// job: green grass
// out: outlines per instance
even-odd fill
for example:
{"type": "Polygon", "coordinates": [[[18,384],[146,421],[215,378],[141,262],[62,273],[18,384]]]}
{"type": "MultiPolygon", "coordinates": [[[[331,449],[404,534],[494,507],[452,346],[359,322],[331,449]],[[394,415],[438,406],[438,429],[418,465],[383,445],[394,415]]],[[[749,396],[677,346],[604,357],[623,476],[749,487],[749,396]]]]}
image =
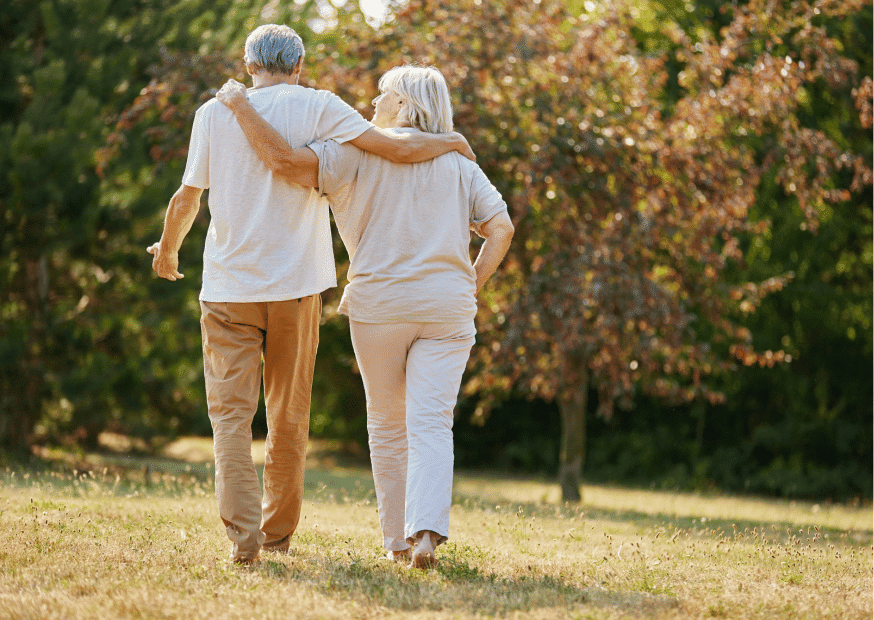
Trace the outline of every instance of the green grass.
{"type": "Polygon", "coordinates": [[[123,455],[91,455],[78,460],[80,470],[0,471],[0,521],[8,534],[0,552],[0,619],[158,618],[480,618],[484,617],[601,619],[650,618],[872,618],[872,507],[847,506],[587,487],[583,505],[564,505],[556,500],[554,486],[546,481],[457,473],[449,542],[438,549],[439,565],[432,571],[411,570],[384,560],[370,472],[360,467],[326,467],[328,457],[315,451],[307,475],[303,518],[288,555],[265,555],[261,565],[242,569],[227,562],[230,546],[217,515],[210,466],[167,459],[136,459],[123,455]]]}

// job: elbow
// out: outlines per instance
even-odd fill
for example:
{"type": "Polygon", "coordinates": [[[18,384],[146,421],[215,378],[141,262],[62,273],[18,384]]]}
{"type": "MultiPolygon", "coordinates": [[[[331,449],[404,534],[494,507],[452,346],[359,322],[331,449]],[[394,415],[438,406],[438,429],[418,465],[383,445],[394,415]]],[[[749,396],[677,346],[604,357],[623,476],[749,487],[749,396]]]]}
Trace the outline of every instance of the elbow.
{"type": "Polygon", "coordinates": [[[265,164],[272,173],[287,180],[292,180],[296,172],[296,164],[292,158],[280,155],[278,156],[272,156],[264,160],[265,164]]]}
{"type": "Polygon", "coordinates": [[[504,240],[506,244],[509,244],[513,237],[515,233],[515,228],[511,221],[508,220],[501,222],[496,232],[498,236],[504,240]]]}
{"type": "Polygon", "coordinates": [[[269,156],[264,159],[263,161],[265,165],[272,173],[284,176],[290,166],[289,162],[283,160],[281,157],[269,156]]]}
{"type": "Polygon", "coordinates": [[[496,240],[504,252],[508,251],[512,241],[515,231],[513,224],[509,222],[507,222],[499,228],[496,236],[496,240]]]}
{"type": "Polygon", "coordinates": [[[508,247],[515,233],[515,228],[508,216],[497,216],[481,227],[478,234],[486,239],[508,247]]]}
{"type": "Polygon", "coordinates": [[[296,164],[294,153],[290,148],[282,148],[271,144],[266,148],[259,151],[258,154],[265,166],[273,173],[283,176],[287,176],[289,170],[293,169],[296,164]]]}
{"type": "Polygon", "coordinates": [[[503,240],[503,244],[506,249],[509,249],[515,232],[514,228],[511,223],[507,228],[504,235],[503,240]]]}
{"type": "Polygon", "coordinates": [[[296,177],[296,168],[291,165],[279,163],[273,166],[270,166],[270,169],[274,175],[278,176],[286,181],[294,182],[296,177]]]}

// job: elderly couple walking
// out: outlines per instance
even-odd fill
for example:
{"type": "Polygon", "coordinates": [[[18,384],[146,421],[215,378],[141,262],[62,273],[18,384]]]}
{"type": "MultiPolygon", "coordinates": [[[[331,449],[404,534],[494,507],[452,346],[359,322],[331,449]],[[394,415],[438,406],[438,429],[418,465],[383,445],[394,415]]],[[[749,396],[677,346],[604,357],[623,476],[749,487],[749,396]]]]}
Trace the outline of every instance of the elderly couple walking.
{"type": "Polygon", "coordinates": [[[388,557],[421,568],[435,564],[435,548],[448,537],[453,463],[452,421],[460,381],[475,337],[476,294],[503,259],[514,231],[504,201],[476,164],[465,139],[452,131],[451,99],[443,77],[435,68],[397,67],[382,76],[371,123],[332,93],[297,85],[305,52],[300,37],[287,26],[265,25],[250,33],[243,58],[254,85],[249,90],[232,80],[196,112],[183,182],[169,203],[161,240],[149,248],[157,275],[172,281],[180,278],[177,252],[197,213],[202,192],[208,188],[211,218],[206,241],[200,302],[206,393],[214,437],[216,490],[220,516],[233,545],[231,560],[242,564],[257,561],[260,551],[287,551],[300,517],[309,422],[310,398],[321,311],[320,292],[337,285],[329,223],[329,204],[351,261],[339,311],[349,316],[353,346],[366,392],[369,441],[380,523],[388,557]],[[262,372],[268,424],[262,492],[251,456],[251,424],[258,403],[262,372]],[[474,264],[469,259],[470,228],[486,239],[474,264]]]}

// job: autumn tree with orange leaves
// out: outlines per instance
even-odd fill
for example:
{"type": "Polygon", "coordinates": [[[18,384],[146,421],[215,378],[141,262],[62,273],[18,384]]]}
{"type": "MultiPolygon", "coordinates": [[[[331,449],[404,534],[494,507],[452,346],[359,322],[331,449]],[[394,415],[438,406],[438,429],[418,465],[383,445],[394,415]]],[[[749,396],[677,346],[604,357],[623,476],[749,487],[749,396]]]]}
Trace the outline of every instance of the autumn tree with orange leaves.
{"type": "MultiPolygon", "coordinates": [[[[469,137],[485,170],[506,198],[518,232],[499,276],[481,298],[480,345],[474,351],[466,393],[495,395],[517,389],[559,403],[563,430],[559,477],[564,499],[578,500],[589,386],[598,389],[598,414],[609,418],[615,406],[630,408],[638,391],[675,403],[724,401],[718,378],[741,365],[772,366],[788,360],[783,350],[757,350],[738,318],[755,311],[763,297],[790,282],[792,272],[759,282],[735,281],[731,265],[743,262],[743,247],[770,224],[748,217],[763,175],[773,173],[785,193],[795,197],[810,229],[816,229],[818,205],[843,201],[872,182],[865,159],[841,149],[822,133],[802,127],[795,113],[800,99],[819,77],[837,88],[859,80],[855,64],[842,57],[825,28],[812,25],[816,19],[862,10],[861,2],[752,2],[730,10],[731,22],[716,35],[693,38],[672,24],[658,26],[666,40],[662,49],[644,49],[631,33],[647,18],[652,29],[657,15],[642,15],[639,3],[588,4],[576,15],[563,2],[473,2],[410,1],[393,25],[374,40],[354,39],[343,55],[366,59],[353,68],[326,69],[319,84],[355,95],[355,87],[371,93],[374,77],[400,61],[438,65],[455,91],[457,127],[469,137]],[[853,171],[851,187],[835,187],[831,180],[840,168],[853,171]],[[676,65],[679,96],[671,100],[666,91],[676,65]]],[[[490,400],[485,397],[477,413],[487,415],[490,400]]],[[[870,87],[869,78],[858,85],[861,92],[870,87]]]]}

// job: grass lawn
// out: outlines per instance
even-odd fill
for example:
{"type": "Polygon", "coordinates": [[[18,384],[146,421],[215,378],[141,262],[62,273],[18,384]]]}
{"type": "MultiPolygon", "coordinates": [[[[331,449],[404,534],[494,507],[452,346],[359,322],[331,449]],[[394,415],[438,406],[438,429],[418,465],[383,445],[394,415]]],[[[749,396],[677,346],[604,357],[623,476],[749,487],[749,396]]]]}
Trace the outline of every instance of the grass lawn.
{"type": "Polygon", "coordinates": [[[338,464],[328,452],[312,451],[302,519],[288,555],[268,554],[256,567],[235,567],[226,560],[231,547],[217,514],[207,443],[188,440],[169,447],[164,458],[94,455],[80,458],[82,472],[60,466],[54,471],[0,471],[0,519],[7,533],[0,554],[0,619],[170,618],[186,620],[229,618],[562,618],[585,619],[656,618],[870,619],[872,615],[872,506],[845,506],[586,486],[583,505],[561,505],[554,485],[546,481],[457,472],[449,543],[438,548],[439,566],[431,571],[410,570],[383,560],[373,488],[367,468],[338,464]]]}

